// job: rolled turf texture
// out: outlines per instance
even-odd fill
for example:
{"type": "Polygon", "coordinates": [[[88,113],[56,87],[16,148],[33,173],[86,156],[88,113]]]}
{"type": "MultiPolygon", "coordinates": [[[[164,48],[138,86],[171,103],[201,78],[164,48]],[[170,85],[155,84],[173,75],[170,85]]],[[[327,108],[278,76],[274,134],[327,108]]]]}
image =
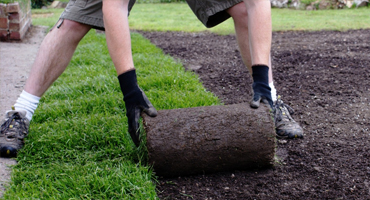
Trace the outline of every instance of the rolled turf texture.
{"type": "Polygon", "coordinates": [[[149,158],[149,164],[153,166],[156,175],[166,177],[180,176],[238,170],[246,170],[260,168],[267,168],[273,166],[276,143],[274,125],[270,110],[266,105],[262,105],[257,109],[253,109],[246,103],[241,104],[201,107],[167,110],[159,110],[157,117],[153,118],[143,115],[143,122],[145,131],[147,135],[147,146],[149,158]]]}

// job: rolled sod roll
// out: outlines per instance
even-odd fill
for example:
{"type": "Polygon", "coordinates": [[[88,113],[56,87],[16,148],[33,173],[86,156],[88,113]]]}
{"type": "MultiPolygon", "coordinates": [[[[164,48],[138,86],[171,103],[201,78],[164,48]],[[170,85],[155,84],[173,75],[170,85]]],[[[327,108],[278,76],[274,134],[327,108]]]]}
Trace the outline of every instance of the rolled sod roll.
{"type": "Polygon", "coordinates": [[[157,117],[153,118],[143,115],[143,124],[146,132],[149,163],[153,168],[156,175],[166,177],[181,176],[238,170],[246,170],[260,168],[267,168],[273,166],[276,143],[273,119],[269,109],[266,105],[262,105],[257,109],[253,109],[246,103],[241,104],[201,107],[167,110],[159,110],[157,117]]]}

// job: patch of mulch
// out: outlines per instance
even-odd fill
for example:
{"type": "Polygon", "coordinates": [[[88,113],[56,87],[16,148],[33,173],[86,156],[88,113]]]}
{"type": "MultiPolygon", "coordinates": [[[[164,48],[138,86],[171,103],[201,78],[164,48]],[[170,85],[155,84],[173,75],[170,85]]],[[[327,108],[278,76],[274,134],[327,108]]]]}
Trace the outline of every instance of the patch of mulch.
{"type": "MultiPolygon", "coordinates": [[[[305,129],[304,139],[278,140],[277,155],[281,161],[272,168],[266,170],[238,171],[171,178],[159,178],[158,195],[161,199],[368,199],[370,194],[370,95],[370,30],[352,30],[344,32],[330,31],[306,32],[273,32],[272,55],[275,85],[284,102],[295,109],[294,119],[305,129]]],[[[242,62],[234,35],[221,36],[206,32],[200,33],[165,32],[140,32],[168,54],[180,60],[186,68],[198,74],[204,86],[218,96],[226,104],[234,104],[249,101],[251,96],[251,77],[242,62]]]]}

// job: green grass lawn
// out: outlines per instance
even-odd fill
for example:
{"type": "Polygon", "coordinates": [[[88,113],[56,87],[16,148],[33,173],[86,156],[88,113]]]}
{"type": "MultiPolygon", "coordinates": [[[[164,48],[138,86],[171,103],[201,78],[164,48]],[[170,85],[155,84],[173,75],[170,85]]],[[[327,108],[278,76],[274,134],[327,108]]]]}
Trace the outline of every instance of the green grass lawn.
{"type": "MultiPolygon", "coordinates": [[[[136,149],[127,132],[127,120],[123,110],[124,106],[121,93],[115,71],[107,50],[104,35],[90,31],[80,44],[67,70],[44,95],[31,123],[29,136],[17,159],[19,163],[13,169],[11,184],[2,199],[156,199],[155,178],[146,162],[147,155],[144,143],[136,149]]],[[[140,35],[132,32],[133,54],[139,83],[157,110],[221,104],[218,98],[204,88],[195,74],[185,71],[181,63],[168,56],[140,35]]],[[[370,9],[358,9],[319,11],[273,10],[274,30],[313,30],[330,29],[341,30],[370,27],[368,18],[370,9]],[[336,20],[334,16],[341,18],[336,20]]],[[[138,4],[130,14],[130,23],[131,29],[166,31],[207,31],[185,4],[138,4]]],[[[40,15],[34,15],[33,25],[53,26],[63,10],[55,9],[53,10],[33,10],[33,14],[38,14],[53,12],[54,14],[45,18],[40,15]]],[[[223,34],[233,34],[233,26],[231,20],[209,31],[223,34]]]]}
{"type": "MultiPolygon", "coordinates": [[[[370,28],[370,8],[361,8],[357,9],[329,10],[306,11],[304,10],[278,9],[272,9],[272,17],[273,31],[302,30],[308,31],[323,30],[338,30],[342,31],[350,29],[370,28]]],[[[134,6],[129,18],[130,22],[130,27],[134,29],[154,31],[185,31],[189,32],[206,31],[206,30],[220,34],[234,34],[234,29],[232,20],[229,20],[213,28],[209,29],[205,28],[192,12],[187,4],[153,4],[149,6],[146,4],[138,4],[134,6]]]]}

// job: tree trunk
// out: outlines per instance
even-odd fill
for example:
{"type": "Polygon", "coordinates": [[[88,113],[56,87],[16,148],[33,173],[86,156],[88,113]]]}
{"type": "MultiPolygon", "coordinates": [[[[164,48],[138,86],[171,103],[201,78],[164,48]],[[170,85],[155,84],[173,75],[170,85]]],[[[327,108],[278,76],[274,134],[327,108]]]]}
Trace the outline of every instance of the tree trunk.
{"type": "Polygon", "coordinates": [[[157,117],[153,118],[143,115],[143,120],[144,126],[147,136],[147,146],[149,157],[149,162],[158,176],[176,176],[236,170],[244,170],[269,167],[273,165],[276,143],[274,125],[271,114],[268,107],[263,105],[258,109],[251,109],[248,103],[234,105],[201,107],[167,110],[160,110],[157,117]]]}

